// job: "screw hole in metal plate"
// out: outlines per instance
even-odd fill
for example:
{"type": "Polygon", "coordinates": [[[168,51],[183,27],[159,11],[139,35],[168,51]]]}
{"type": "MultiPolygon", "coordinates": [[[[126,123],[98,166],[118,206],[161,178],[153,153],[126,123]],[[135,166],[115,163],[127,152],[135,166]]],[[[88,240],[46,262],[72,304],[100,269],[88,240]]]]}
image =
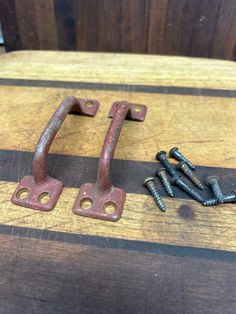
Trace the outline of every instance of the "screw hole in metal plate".
{"type": "Polygon", "coordinates": [[[19,199],[25,199],[27,198],[29,194],[29,190],[25,188],[22,188],[18,190],[16,194],[16,197],[19,199]]]}
{"type": "Polygon", "coordinates": [[[94,106],[94,105],[93,101],[87,101],[85,104],[86,107],[90,108],[94,106]]]}
{"type": "Polygon", "coordinates": [[[134,107],[134,111],[139,112],[141,112],[142,108],[142,105],[140,105],[136,104],[134,107]]]}
{"type": "Polygon", "coordinates": [[[105,213],[111,215],[115,213],[116,209],[117,208],[115,203],[113,202],[108,202],[104,204],[104,209],[105,213]]]}
{"type": "Polygon", "coordinates": [[[42,204],[46,204],[50,201],[51,195],[51,194],[47,192],[45,192],[41,193],[38,197],[38,201],[42,204]]]}
{"type": "Polygon", "coordinates": [[[87,217],[110,221],[118,221],[122,214],[125,201],[125,191],[113,185],[110,177],[111,171],[111,161],[113,157],[119,136],[122,127],[125,119],[136,121],[144,121],[147,109],[144,105],[129,103],[126,101],[114,102],[108,116],[112,118],[112,119],[104,141],[98,167],[97,179],[96,183],[85,183],[81,186],[73,207],[73,212],[76,214],[87,217]],[[84,210],[83,201],[86,197],[92,199],[93,203],[90,209],[84,210]]]}
{"type": "Polygon", "coordinates": [[[89,210],[92,206],[93,202],[92,199],[88,198],[83,198],[85,199],[82,199],[80,203],[80,207],[84,210],[89,210]]]}

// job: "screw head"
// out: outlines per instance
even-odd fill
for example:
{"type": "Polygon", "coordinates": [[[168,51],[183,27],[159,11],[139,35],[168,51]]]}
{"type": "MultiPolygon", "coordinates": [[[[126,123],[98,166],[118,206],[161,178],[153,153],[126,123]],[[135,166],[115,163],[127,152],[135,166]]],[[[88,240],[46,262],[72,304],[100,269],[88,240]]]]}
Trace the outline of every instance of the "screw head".
{"type": "Polygon", "coordinates": [[[162,167],[161,167],[157,169],[155,173],[156,176],[158,176],[158,173],[162,172],[166,172],[166,168],[162,167]]]}
{"type": "Polygon", "coordinates": [[[218,179],[217,178],[216,176],[210,176],[208,177],[207,177],[205,182],[207,186],[210,186],[212,182],[213,182],[218,179]]]}
{"type": "Polygon", "coordinates": [[[185,161],[181,161],[176,165],[178,166],[176,166],[179,171],[181,169],[183,165],[187,165],[185,161]]]}
{"type": "Polygon", "coordinates": [[[176,181],[181,177],[183,176],[179,174],[175,174],[172,179],[172,184],[175,185],[176,181]]]}
{"type": "Polygon", "coordinates": [[[162,157],[160,156],[165,155],[166,158],[166,151],[163,150],[159,152],[156,154],[156,159],[160,161],[162,158],[162,157]]]}
{"type": "Polygon", "coordinates": [[[147,186],[147,183],[151,181],[155,181],[155,178],[153,177],[147,177],[144,181],[143,185],[146,186],[147,186]]]}
{"type": "Polygon", "coordinates": [[[169,152],[169,157],[172,157],[174,152],[179,149],[177,148],[179,147],[175,147],[171,148],[171,150],[169,152]]]}

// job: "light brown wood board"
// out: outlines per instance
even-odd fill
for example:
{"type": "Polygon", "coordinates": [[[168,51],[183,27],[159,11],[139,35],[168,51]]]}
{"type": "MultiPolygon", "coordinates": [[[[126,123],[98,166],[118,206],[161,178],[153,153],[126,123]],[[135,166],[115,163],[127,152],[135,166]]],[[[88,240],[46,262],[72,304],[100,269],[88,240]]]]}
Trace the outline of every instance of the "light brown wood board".
{"type": "MultiPolygon", "coordinates": [[[[110,120],[107,116],[113,101],[125,99],[132,102],[146,104],[148,108],[146,120],[142,124],[126,120],[119,140],[115,155],[116,159],[133,161],[142,168],[143,174],[149,174],[150,170],[144,162],[155,162],[155,153],[162,149],[168,150],[174,146],[179,146],[197,166],[206,166],[206,172],[214,167],[216,174],[227,171],[227,175],[222,183],[227,188],[225,192],[230,192],[226,180],[231,174],[235,176],[236,156],[235,140],[236,136],[235,120],[236,114],[234,91],[236,84],[234,63],[227,61],[206,60],[175,57],[108,54],[78,53],[34,52],[27,51],[8,54],[1,56],[1,112],[0,116],[1,128],[0,141],[2,150],[12,151],[33,152],[38,139],[45,125],[64,97],[70,95],[97,99],[101,104],[97,116],[93,118],[72,116],[67,117],[52,146],[50,152],[59,155],[69,155],[91,157],[99,157],[101,148],[110,120]],[[147,92],[146,88],[150,87],[151,92],[147,92]],[[64,89],[63,82],[68,83],[64,89]]],[[[64,232],[160,243],[235,251],[236,247],[235,219],[235,204],[226,204],[216,207],[204,207],[192,200],[180,198],[176,199],[164,198],[168,209],[165,214],[159,212],[152,198],[139,191],[128,193],[122,218],[118,223],[112,223],[75,216],[71,210],[79,188],[65,187],[56,208],[51,213],[43,213],[14,205],[9,201],[17,183],[11,181],[12,174],[8,179],[1,182],[0,200],[2,209],[1,224],[64,232]]],[[[22,171],[19,160],[17,182],[22,171]]],[[[26,166],[23,172],[29,174],[26,166]]],[[[77,169],[83,173],[87,169],[77,169]]],[[[4,167],[4,159],[0,166],[4,167]]]]}
{"type": "Polygon", "coordinates": [[[231,313],[235,313],[236,278],[235,265],[236,238],[235,225],[235,204],[226,204],[215,207],[203,207],[176,189],[176,198],[170,199],[161,191],[167,206],[167,213],[160,212],[148,192],[142,185],[144,178],[154,173],[157,166],[155,155],[157,151],[177,145],[197,167],[196,173],[204,180],[208,174],[218,175],[224,194],[235,188],[236,171],[235,144],[236,91],[235,63],[225,61],[118,54],[68,53],[26,51],[2,55],[0,59],[1,68],[0,83],[0,210],[0,263],[1,284],[0,289],[0,313],[14,314],[19,312],[56,314],[129,313],[151,314],[164,313],[231,313]],[[80,217],[72,213],[72,207],[81,183],[95,181],[97,164],[101,148],[109,123],[108,113],[113,101],[124,100],[147,104],[148,112],[144,123],[125,121],[117,147],[112,169],[112,178],[116,184],[127,191],[126,201],[122,218],[115,223],[80,217]],[[65,187],[54,210],[46,213],[14,205],[9,201],[19,181],[25,174],[32,174],[32,158],[36,143],[47,122],[64,97],[70,95],[98,99],[101,105],[95,118],[68,115],[52,145],[48,163],[49,174],[65,182],[65,187]]]}

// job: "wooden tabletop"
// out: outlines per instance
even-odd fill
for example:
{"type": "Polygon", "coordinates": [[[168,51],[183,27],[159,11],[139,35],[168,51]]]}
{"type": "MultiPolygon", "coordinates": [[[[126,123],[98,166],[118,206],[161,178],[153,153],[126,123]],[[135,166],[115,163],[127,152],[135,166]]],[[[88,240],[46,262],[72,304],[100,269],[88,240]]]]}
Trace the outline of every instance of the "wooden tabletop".
{"type": "MultiPolygon", "coordinates": [[[[119,54],[22,51],[0,55],[0,102],[1,106],[0,119],[1,128],[0,137],[0,201],[1,279],[0,313],[19,313],[21,309],[26,313],[232,313],[236,313],[236,204],[225,204],[215,207],[204,207],[176,189],[176,198],[167,198],[160,184],[159,188],[167,207],[166,213],[160,212],[146,189],[142,186],[144,178],[154,174],[158,164],[155,158],[156,151],[178,146],[197,167],[196,172],[203,182],[208,175],[217,175],[224,194],[236,189],[236,64],[232,62],[192,58],[119,54]],[[126,201],[122,218],[116,223],[80,217],[72,213],[73,203],[82,183],[95,182],[98,160],[105,135],[110,122],[108,112],[113,102],[119,100],[145,104],[148,108],[146,119],[141,123],[125,121],[117,147],[112,168],[112,177],[115,184],[127,192],[126,201]],[[54,210],[46,213],[14,205],[9,200],[23,175],[32,175],[32,159],[36,143],[50,117],[63,99],[68,95],[97,99],[101,105],[95,118],[68,115],[50,150],[48,170],[51,176],[64,182],[65,187],[54,210]]],[[[206,198],[212,196],[206,188],[201,194],[206,198]]]]}

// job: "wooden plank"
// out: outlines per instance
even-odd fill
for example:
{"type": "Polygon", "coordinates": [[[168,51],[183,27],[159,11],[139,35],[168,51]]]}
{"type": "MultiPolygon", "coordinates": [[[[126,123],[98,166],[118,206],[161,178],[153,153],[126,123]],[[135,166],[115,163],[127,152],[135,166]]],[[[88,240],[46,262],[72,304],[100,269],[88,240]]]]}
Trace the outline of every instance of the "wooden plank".
{"type": "MultiPolygon", "coordinates": [[[[212,56],[212,48],[215,40],[216,32],[216,26],[218,22],[221,11],[221,5],[225,5],[224,1],[220,0],[214,2],[214,7],[211,0],[202,0],[198,1],[195,10],[195,17],[192,21],[192,32],[189,43],[188,52],[188,56],[199,56],[208,58],[212,56]],[[198,53],[195,52],[198,51],[198,53]]],[[[188,8],[190,12],[192,4],[190,1],[188,8]]],[[[228,23],[225,21],[225,26],[228,23]]],[[[184,41],[184,38],[181,40],[184,41]]]]}
{"type": "Polygon", "coordinates": [[[8,226],[15,226],[62,232],[73,234],[88,235],[122,239],[143,241],[147,243],[157,243],[225,250],[235,252],[236,250],[236,235],[234,226],[236,222],[235,208],[235,204],[226,204],[216,207],[204,207],[195,201],[189,200],[164,198],[168,211],[164,214],[158,210],[152,198],[146,195],[132,194],[127,194],[123,215],[121,220],[116,223],[91,219],[79,216],[72,213],[72,208],[79,189],[65,187],[54,210],[50,212],[45,213],[13,205],[9,200],[17,185],[16,183],[5,182],[1,182],[0,197],[0,205],[1,209],[0,224],[8,226]]]}
{"type": "Polygon", "coordinates": [[[121,0],[121,44],[120,51],[142,53],[147,52],[147,45],[148,23],[148,11],[149,5],[148,1],[138,0],[129,1],[125,0],[121,0]]]}
{"type": "Polygon", "coordinates": [[[19,23],[20,39],[21,37],[22,46],[28,46],[32,49],[52,49],[57,47],[56,28],[54,10],[54,4],[53,0],[46,1],[40,0],[36,0],[29,2],[28,0],[22,1],[15,0],[17,16],[19,23]]]}
{"type": "Polygon", "coordinates": [[[75,10],[77,27],[76,38],[77,50],[88,51],[118,51],[121,49],[120,44],[121,30],[120,32],[121,24],[121,1],[119,0],[90,0],[89,2],[85,0],[76,1],[76,8],[75,10]]]}
{"type": "Polygon", "coordinates": [[[3,283],[0,287],[0,312],[9,314],[21,312],[28,313],[62,313],[66,314],[78,312],[83,313],[110,313],[112,307],[112,313],[191,313],[211,313],[214,307],[214,313],[235,313],[235,298],[236,290],[235,257],[225,258],[224,254],[217,254],[217,260],[214,256],[206,257],[199,255],[197,251],[189,255],[187,249],[179,254],[172,250],[166,251],[160,250],[155,254],[148,252],[139,252],[122,248],[118,249],[96,247],[96,242],[91,246],[66,242],[44,240],[1,235],[0,239],[1,245],[1,279],[3,283]]]}
{"type": "Polygon", "coordinates": [[[54,0],[55,10],[55,15],[57,31],[57,47],[61,50],[75,50],[76,46],[76,34],[75,13],[75,1],[67,0],[56,0],[55,2],[54,0]]]}
{"type": "Polygon", "coordinates": [[[1,149],[33,151],[41,133],[49,119],[64,97],[71,94],[80,97],[94,98],[100,101],[101,105],[98,113],[95,118],[68,116],[52,147],[50,152],[72,155],[98,157],[110,120],[107,116],[112,103],[120,99],[126,99],[132,102],[143,103],[148,106],[148,112],[145,122],[141,123],[126,121],[115,154],[115,158],[132,160],[155,161],[155,153],[162,149],[168,150],[175,145],[179,146],[196,165],[236,168],[236,152],[235,141],[236,131],[234,122],[236,114],[235,99],[226,98],[204,97],[160,94],[156,95],[149,94],[120,92],[112,91],[56,89],[48,88],[32,88],[12,86],[0,86],[1,98],[1,114],[0,119],[2,127],[2,131],[0,135],[1,149]],[[9,116],[9,103],[15,114],[9,116]],[[79,139],[87,145],[75,145],[79,139]],[[11,102],[13,93],[15,96],[14,103],[11,102]],[[171,126],[174,120],[174,127],[171,126]]]}
{"type": "Polygon", "coordinates": [[[99,51],[155,53],[169,55],[186,55],[191,56],[235,59],[235,39],[236,25],[234,17],[236,9],[235,0],[193,0],[189,1],[183,0],[131,0],[99,0],[81,1],[69,0],[52,0],[48,1],[38,0],[31,1],[7,0],[2,3],[2,15],[1,20],[6,41],[7,51],[18,49],[50,49],[99,51]]]}
{"type": "Polygon", "coordinates": [[[227,59],[236,60],[236,35],[235,37],[236,22],[235,18],[236,12],[235,0],[228,0],[226,1],[221,1],[220,13],[219,16],[218,21],[216,25],[215,37],[213,42],[212,51],[212,56],[215,58],[221,58],[222,55],[226,56],[227,59]],[[228,24],[223,22],[224,18],[228,20],[228,24]],[[227,33],[227,36],[223,35],[227,33]]]}
{"type": "Polygon", "coordinates": [[[236,98],[236,90],[226,89],[199,88],[190,87],[172,86],[162,86],[131,84],[98,83],[94,82],[94,83],[85,82],[67,81],[44,80],[40,80],[9,78],[0,78],[0,85],[5,86],[37,87],[56,88],[83,90],[92,90],[113,91],[135,93],[140,93],[176,95],[189,95],[205,97],[211,97],[236,98]]]}
{"type": "MultiPolygon", "coordinates": [[[[180,0],[176,6],[176,1],[172,0],[167,1],[151,0],[150,5],[150,16],[149,23],[150,27],[148,44],[153,54],[157,51],[160,53],[170,55],[186,55],[193,56],[210,57],[215,34],[215,26],[218,20],[221,0],[214,1],[214,6],[211,0],[190,1],[180,0]]],[[[226,21],[224,25],[228,24],[226,21]]]]}
{"type": "MultiPolygon", "coordinates": [[[[147,49],[149,53],[155,53],[157,50],[160,54],[164,54],[166,42],[165,41],[166,25],[166,21],[168,6],[168,1],[164,0],[149,0],[149,23],[147,49]]],[[[168,23],[167,26],[168,28],[168,23]]]]}
{"type": "Polygon", "coordinates": [[[15,50],[22,49],[21,37],[20,36],[18,24],[17,19],[16,9],[15,2],[13,1],[1,1],[0,4],[0,16],[2,32],[4,37],[4,42],[6,49],[6,51],[11,51],[15,50]]]}
{"type": "MultiPolygon", "coordinates": [[[[95,182],[96,178],[99,158],[80,156],[74,156],[62,154],[49,154],[47,162],[49,175],[63,182],[66,187],[70,187],[79,188],[85,182],[95,182]]],[[[144,178],[152,176],[160,166],[160,163],[156,161],[152,162],[146,162],[138,160],[119,160],[115,159],[112,161],[111,174],[113,183],[129,193],[149,195],[149,192],[143,185],[144,178]]],[[[8,150],[0,150],[0,181],[18,182],[24,175],[33,173],[33,159],[34,153],[24,151],[8,150]]],[[[236,188],[236,169],[229,168],[196,166],[196,173],[201,182],[205,182],[207,177],[215,175],[221,183],[223,193],[227,194],[236,188]]],[[[176,187],[173,187],[175,198],[188,199],[192,198],[176,187]]],[[[207,188],[200,192],[204,199],[208,199],[212,197],[211,190],[207,188]]],[[[163,196],[167,196],[163,186],[158,179],[156,183],[159,192],[163,196]]]]}
{"type": "MultiPolygon", "coordinates": [[[[75,2],[76,8],[76,12],[75,10],[77,25],[76,40],[77,50],[84,51],[96,51],[98,47],[100,39],[106,37],[104,34],[101,34],[100,24],[98,21],[101,13],[99,9],[99,1],[103,6],[103,1],[95,0],[88,1],[84,0],[75,2]]],[[[103,21],[104,25],[107,21],[103,21]]],[[[111,41],[109,45],[112,45],[111,41]]],[[[108,31],[111,29],[109,27],[108,31]]],[[[108,5],[109,7],[109,2],[108,5]]]]}
{"type": "MultiPolygon", "coordinates": [[[[204,175],[215,172],[222,180],[225,192],[234,187],[236,162],[235,155],[235,99],[228,96],[235,86],[234,64],[229,62],[198,60],[193,61],[183,58],[159,58],[138,56],[134,59],[130,56],[109,54],[74,54],[35,52],[26,52],[18,54],[10,54],[3,58],[3,77],[17,79],[14,86],[1,85],[0,89],[1,97],[1,109],[0,122],[2,126],[0,137],[0,148],[18,152],[25,151],[33,152],[40,134],[51,115],[65,96],[72,94],[78,97],[96,98],[102,103],[96,118],[68,116],[51,149],[60,164],[60,154],[83,156],[89,159],[81,173],[74,168],[70,187],[78,187],[90,171],[89,179],[95,180],[96,170],[90,158],[99,156],[101,147],[110,119],[106,118],[112,102],[121,99],[147,104],[148,112],[145,122],[139,124],[131,121],[126,121],[120,138],[115,157],[132,166],[136,163],[142,169],[134,190],[127,188],[127,198],[122,219],[117,223],[103,222],[76,216],[71,211],[78,188],[65,188],[55,210],[46,214],[12,205],[9,201],[17,183],[3,182],[0,197],[2,203],[3,213],[0,223],[14,226],[67,232],[71,234],[81,234],[144,241],[152,243],[177,244],[183,246],[206,247],[223,250],[235,251],[235,206],[228,204],[213,208],[205,208],[193,201],[184,199],[180,194],[180,199],[166,200],[168,211],[165,215],[158,211],[152,199],[141,186],[143,178],[153,172],[155,164],[155,153],[162,148],[168,150],[173,146],[178,145],[194,163],[200,166],[213,166],[217,168],[203,170],[204,175]],[[67,65],[71,67],[69,79],[75,82],[81,81],[88,84],[83,88],[70,88],[70,80],[65,88],[53,84],[58,82],[49,81],[51,73],[61,73],[61,79],[65,81],[67,65]],[[134,84],[141,83],[148,87],[161,83],[157,94],[153,88],[152,93],[142,93],[142,85],[132,91],[131,85],[126,85],[126,91],[119,91],[119,81],[123,83],[134,84]],[[168,88],[161,89],[162,80],[157,71],[149,72],[153,64],[161,65],[164,60],[163,77],[170,82],[168,88]],[[136,69],[133,60],[140,61],[140,69],[126,80],[122,80],[124,67],[136,69]],[[104,83],[112,83],[113,90],[101,82],[99,74],[103,64],[107,70],[110,63],[110,73],[104,78],[104,83]],[[202,78],[198,82],[192,74],[189,68],[196,70],[196,77],[202,78]],[[37,79],[33,83],[38,87],[28,87],[33,76],[37,79]],[[217,80],[223,72],[226,78],[224,83],[217,80]],[[83,139],[86,145],[77,145],[79,139],[83,139]],[[22,87],[21,82],[23,77],[27,79],[22,87]],[[222,97],[213,97],[220,91],[222,97]],[[16,66],[29,65],[24,69],[16,66]],[[39,86],[42,81],[49,84],[39,86]],[[14,114],[9,115],[9,107],[14,114]],[[188,81],[188,90],[184,85],[188,81]],[[175,72],[176,80],[172,80],[175,72]],[[215,88],[209,91],[209,86],[215,88]]],[[[11,162],[9,173],[5,172],[7,180],[18,180],[31,169],[21,158],[14,157],[11,162]],[[14,178],[10,176],[14,171],[14,178]]],[[[49,172],[57,171],[57,166],[53,163],[49,164],[49,172]]]]}
{"type": "Polygon", "coordinates": [[[197,170],[201,176],[214,172],[219,176],[225,193],[235,186],[235,125],[235,76],[233,62],[188,60],[179,57],[176,65],[171,57],[156,61],[155,57],[136,57],[96,54],[35,53],[24,52],[21,57],[11,54],[1,58],[4,70],[0,88],[1,122],[0,147],[0,230],[1,258],[0,313],[32,312],[57,313],[111,313],[111,307],[114,313],[236,313],[235,298],[236,279],[235,274],[236,229],[235,204],[226,204],[215,207],[203,207],[192,200],[184,199],[179,194],[177,199],[164,198],[168,209],[166,213],[160,212],[142,185],[143,177],[152,173],[156,165],[155,158],[156,151],[178,145],[195,164],[208,166],[197,170]],[[85,218],[73,214],[71,210],[81,181],[95,180],[97,159],[110,120],[107,115],[112,102],[119,98],[149,105],[145,123],[125,122],[115,157],[121,159],[114,162],[115,182],[128,190],[122,219],[115,223],[85,218]],[[56,155],[50,157],[48,169],[51,174],[66,179],[65,173],[67,169],[71,185],[65,187],[54,210],[46,213],[12,205],[10,199],[18,180],[31,170],[32,153],[39,136],[49,118],[63,98],[70,94],[80,97],[97,98],[102,103],[96,118],[68,116],[51,149],[56,155]],[[89,71],[85,68],[95,64],[108,66],[110,61],[110,71],[101,82],[100,67],[89,71]],[[156,69],[148,77],[148,70],[165,60],[162,74],[168,84],[164,85],[156,69]],[[137,71],[126,80],[121,68],[126,66],[129,70],[133,68],[137,71]],[[54,81],[50,81],[51,70],[62,75],[54,81]],[[71,68],[69,79],[65,77],[68,64],[71,68]],[[140,61],[140,74],[136,68],[134,60],[140,61]],[[220,73],[226,78],[224,83],[219,80],[220,73]],[[128,176],[133,170],[138,176],[128,176]],[[79,145],[82,137],[86,145],[79,145]],[[130,84],[139,84],[133,90],[130,84]],[[142,83],[147,89],[142,92],[142,83]],[[4,74],[9,81],[4,82],[4,74]],[[136,183],[131,190],[132,181],[136,183]],[[29,81],[35,75],[35,81],[29,81]],[[1,180],[2,174],[7,180],[1,180]]]}
{"type": "Polygon", "coordinates": [[[140,55],[135,55],[135,59],[132,55],[122,54],[110,54],[98,53],[95,58],[94,53],[63,53],[39,51],[35,52],[25,51],[2,55],[1,58],[1,78],[37,79],[42,80],[70,81],[107,83],[122,84],[164,86],[179,86],[199,88],[229,89],[236,90],[236,64],[232,62],[215,60],[199,59],[193,59],[181,57],[172,57],[140,55]]]}
{"type": "Polygon", "coordinates": [[[20,38],[22,47],[30,47],[27,49],[34,49],[32,50],[38,49],[40,48],[39,41],[39,36],[37,26],[36,11],[35,2],[31,0],[30,5],[28,0],[14,0],[15,2],[16,12],[18,23],[20,38]]]}
{"type": "Polygon", "coordinates": [[[54,5],[54,0],[46,0],[48,1],[40,0],[34,0],[35,13],[36,17],[37,30],[38,34],[40,49],[46,50],[55,49],[58,47],[55,16],[54,5]]]}

